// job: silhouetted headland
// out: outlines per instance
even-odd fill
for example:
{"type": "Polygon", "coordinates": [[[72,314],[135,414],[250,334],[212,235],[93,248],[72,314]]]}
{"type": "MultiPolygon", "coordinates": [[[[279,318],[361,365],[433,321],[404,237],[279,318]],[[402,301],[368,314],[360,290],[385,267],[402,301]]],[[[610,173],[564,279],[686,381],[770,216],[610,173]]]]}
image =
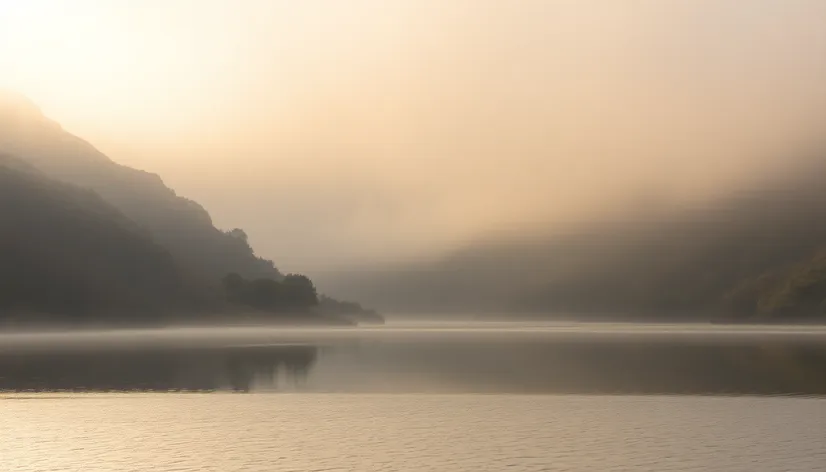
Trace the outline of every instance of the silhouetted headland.
{"type": "Polygon", "coordinates": [[[25,326],[50,325],[65,328],[99,326],[119,327],[160,326],[171,324],[355,324],[360,322],[381,323],[383,317],[354,303],[320,297],[313,282],[302,274],[281,274],[271,261],[256,256],[243,229],[220,230],[214,226],[208,213],[197,203],[179,196],[156,175],[116,164],[88,143],[66,131],[45,116],[27,99],[0,91],[0,329],[25,326]]]}

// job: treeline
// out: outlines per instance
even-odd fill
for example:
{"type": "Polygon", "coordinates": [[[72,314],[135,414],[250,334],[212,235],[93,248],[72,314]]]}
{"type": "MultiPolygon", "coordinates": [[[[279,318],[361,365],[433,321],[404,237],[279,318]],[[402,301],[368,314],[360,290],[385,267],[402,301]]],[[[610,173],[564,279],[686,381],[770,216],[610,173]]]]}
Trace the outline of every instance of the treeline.
{"type": "Polygon", "coordinates": [[[826,250],[821,249],[815,255],[796,264],[784,266],[772,271],[745,280],[727,293],[724,298],[726,312],[731,318],[767,320],[777,319],[784,320],[826,320],[826,250]]]}
{"type": "Polygon", "coordinates": [[[319,299],[319,305],[322,312],[332,315],[336,315],[353,321],[374,324],[383,324],[385,320],[376,310],[364,308],[360,303],[349,301],[340,301],[333,298],[321,295],[319,299]]]}
{"type": "Polygon", "coordinates": [[[230,302],[260,310],[276,313],[306,313],[319,306],[319,300],[316,289],[310,279],[304,275],[294,274],[289,274],[280,280],[262,278],[253,280],[246,280],[238,274],[233,273],[226,276],[223,280],[223,285],[227,298],[230,302]]]}
{"type": "Polygon", "coordinates": [[[320,315],[327,318],[327,322],[334,322],[338,324],[363,323],[380,324],[384,323],[384,318],[374,310],[366,309],[356,302],[342,301],[319,294],[311,279],[302,274],[288,274],[279,280],[265,278],[248,280],[236,273],[225,276],[222,284],[228,301],[236,306],[246,307],[266,315],[263,320],[305,320],[309,317],[320,315]]]}

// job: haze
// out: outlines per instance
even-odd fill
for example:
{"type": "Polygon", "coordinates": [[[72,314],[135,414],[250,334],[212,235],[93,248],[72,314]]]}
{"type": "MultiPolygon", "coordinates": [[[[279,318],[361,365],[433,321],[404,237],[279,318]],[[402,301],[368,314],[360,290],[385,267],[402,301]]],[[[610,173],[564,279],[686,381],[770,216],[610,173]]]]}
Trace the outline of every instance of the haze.
{"type": "Polygon", "coordinates": [[[208,207],[219,228],[244,227],[258,253],[274,260],[284,271],[320,272],[387,263],[391,260],[433,257],[494,232],[558,228],[605,214],[619,203],[639,198],[676,203],[713,197],[786,164],[816,142],[826,107],[826,3],[819,0],[635,0],[631,1],[365,0],[245,0],[144,0],[140,3],[123,0],[0,0],[0,85],[24,93],[71,132],[88,139],[116,161],[161,174],[170,187],[208,207]]]}

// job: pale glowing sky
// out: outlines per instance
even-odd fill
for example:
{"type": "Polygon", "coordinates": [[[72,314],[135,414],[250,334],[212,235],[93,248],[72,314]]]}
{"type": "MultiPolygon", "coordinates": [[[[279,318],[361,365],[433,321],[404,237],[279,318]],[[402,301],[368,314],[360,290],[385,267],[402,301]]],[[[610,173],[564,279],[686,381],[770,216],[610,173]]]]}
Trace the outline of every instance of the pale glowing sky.
{"type": "Polygon", "coordinates": [[[595,212],[636,190],[676,199],[705,195],[786,159],[795,145],[822,131],[826,99],[826,2],[819,0],[24,0],[0,0],[0,85],[24,93],[69,130],[93,142],[116,161],[158,173],[181,194],[205,204],[220,227],[245,227],[258,251],[288,270],[311,271],[326,267],[436,252],[492,229],[540,221],[555,224],[595,212]]]}

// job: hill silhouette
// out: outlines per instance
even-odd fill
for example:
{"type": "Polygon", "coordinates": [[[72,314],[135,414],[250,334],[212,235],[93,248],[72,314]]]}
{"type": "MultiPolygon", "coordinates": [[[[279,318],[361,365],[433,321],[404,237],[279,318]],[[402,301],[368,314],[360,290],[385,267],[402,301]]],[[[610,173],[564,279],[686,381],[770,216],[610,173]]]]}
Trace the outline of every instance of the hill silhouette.
{"type": "Polygon", "coordinates": [[[194,293],[189,292],[185,281],[171,254],[152,240],[149,234],[91,191],[51,180],[26,164],[7,156],[0,156],[0,291],[0,321],[7,323],[29,323],[35,318],[55,323],[107,323],[156,322],[171,312],[191,311],[199,305],[194,293]]]}
{"type": "Polygon", "coordinates": [[[117,164],[83,140],[67,132],[46,117],[28,99],[0,91],[0,323],[113,324],[142,325],[175,322],[249,322],[352,323],[362,315],[362,321],[379,322],[381,317],[357,304],[347,304],[319,296],[311,279],[299,274],[281,274],[271,261],[256,256],[243,230],[221,231],[214,226],[208,212],[195,202],[179,196],[156,175],[117,164]]]}
{"type": "Polygon", "coordinates": [[[826,169],[825,161],[817,158],[791,164],[787,172],[765,177],[745,190],[733,191],[709,203],[690,207],[651,205],[619,210],[609,219],[546,235],[478,242],[450,254],[438,261],[366,272],[357,277],[332,282],[342,290],[385,309],[413,312],[462,312],[586,319],[642,319],[658,321],[826,321],[826,187],[822,184],[826,169]]]}
{"type": "Polygon", "coordinates": [[[215,283],[228,273],[237,273],[249,278],[279,278],[283,275],[275,268],[272,262],[256,256],[246,241],[215,228],[208,212],[197,203],[179,196],[156,175],[117,164],[85,141],[63,130],[60,125],[44,116],[36,106],[25,98],[6,92],[0,92],[0,150],[27,162],[51,178],[93,190],[129,218],[148,230],[158,243],[167,248],[179,263],[195,274],[215,283]]]}

